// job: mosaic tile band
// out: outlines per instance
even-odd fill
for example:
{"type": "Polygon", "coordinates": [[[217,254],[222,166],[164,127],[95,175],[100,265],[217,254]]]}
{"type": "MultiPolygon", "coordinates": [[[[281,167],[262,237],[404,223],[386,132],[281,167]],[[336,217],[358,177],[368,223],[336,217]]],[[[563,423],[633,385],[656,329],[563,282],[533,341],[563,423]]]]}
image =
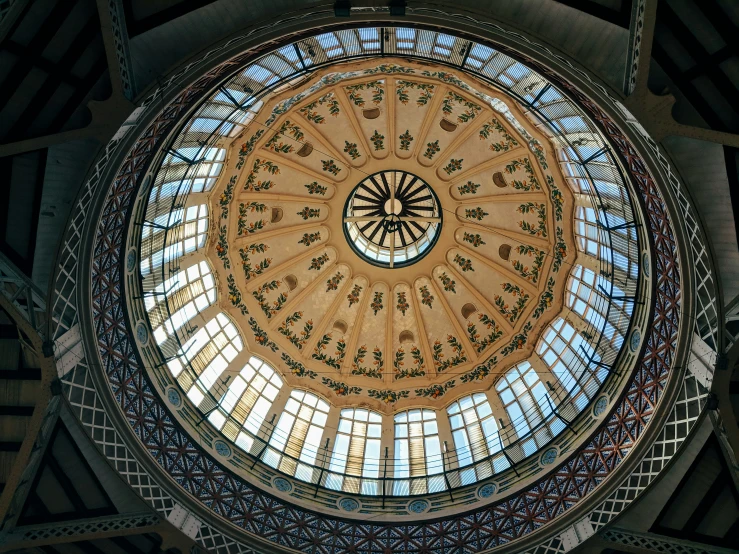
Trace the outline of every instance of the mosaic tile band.
{"type": "Polygon", "coordinates": [[[157,460],[180,481],[181,485],[204,503],[247,530],[286,546],[321,552],[340,552],[353,542],[369,552],[424,550],[442,551],[452,543],[465,543],[468,551],[473,552],[500,545],[526,534],[558,516],[581,499],[611,473],[642,432],[652,413],[667,379],[678,325],[679,283],[676,248],[666,210],[642,161],[622,134],[595,105],[580,98],[609,135],[625,158],[646,204],[649,223],[657,251],[657,312],[648,334],[647,348],[642,363],[633,378],[632,400],[621,399],[616,412],[581,452],[534,488],[504,502],[441,523],[397,526],[348,523],[285,505],[250,487],[213,463],[173,424],[146,380],[146,376],[135,360],[123,317],[120,289],[120,264],[124,221],[137,185],[136,178],[157,144],[182,111],[211,82],[205,77],[189,89],[155,121],[133,149],[117,178],[106,202],[98,230],[92,278],[94,314],[102,359],[114,393],[138,436],[157,460]],[[281,510],[279,526],[274,513],[281,510]]]}

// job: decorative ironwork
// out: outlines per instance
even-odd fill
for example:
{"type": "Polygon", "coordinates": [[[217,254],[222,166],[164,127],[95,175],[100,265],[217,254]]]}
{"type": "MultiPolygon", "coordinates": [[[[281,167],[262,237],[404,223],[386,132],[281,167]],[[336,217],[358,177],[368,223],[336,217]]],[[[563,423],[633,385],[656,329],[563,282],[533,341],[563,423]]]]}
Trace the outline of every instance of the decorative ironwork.
{"type": "MultiPolygon", "coordinates": [[[[647,222],[661,259],[655,268],[657,282],[654,317],[645,336],[646,350],[632,379],[630,394],[616,401],[616,409],[587,445],[552,473],[538,481],[534,488],[518,493],[516,497],[440,523],[398,524],[373,524],[343,521],[295,507],[264,495],[213,462],[173,423],[135,358],[121,308],[120,265],[123,245],[125,213],[132,207],[137,174],[146,166],[170,126],[207,86],[243,62],[246,56],[226,62],[188,88],[155,120],[131,150],[107,196],[97,227],[96,244],[92,270],[93,312],[102,363],[114,395],[135,432],[163,468],[196,497],[239,526],[278,543],[315,552],[341,552],[347,549],[334,541],[339,535],[350,538],[346,544],[371,552],[419,550],[442,553],[450,543],[464,543],[470,552],[481,551],[524,536],[575,505],[610,474],[634,445],[654,411],[669,374],[679,322],[680,284],[677,262],[678,256],[668,211],[638,154],[607,116],[583,95],[579,97],[621,152],[646,204],[647,222]]],[[[120,470],[136,481],[135,487],[151,489],[146,498],[166,512],[174,506],[172,499],[156,486],[132,458],[115,453],[126,446],[107,418],[99,423],[81,395],[72,403],[96,439],[115,446],[110,453],[120,470]],[[95,433],[110,428],[110,436],[95,433]]],[[[77,285],[67,271],[57,277],[53,310],[57,331],[68,329],[76,317],[76,301],[70,293],[77,285]]],[[[102,170],[117,146],[113,142],[105,151],[72,220],[77,229],[65,240],[65,256],[79,251],[81,224],[88,210],[102,170]]],[[[92,397],[97,396],[86,367],[81,364],[66,380],[70,396],[75,391],[88,391],[92,397]]],[[[700,406],[700,396],[686,379],[681,398],[700,406]]],[[[603,503],[601,521],[608,521],[621,508],[603,503]]],[[[201,534],[206,545],[223,543],[208,527],[201,534]]],[[[559,537],[541,548],[563,551],[559,537]]],[[[634,499],[636,492],[618,500],[622,506],[634,499]]],[[[687,432],[682,429],[672,441],[681,441],[687,432]]],[[[678,416],[672,416],[667,423],[672,426],[678,416]]]]}
{"type": "Polygon", "coordinates": [[[160,519],[157,515],[149,513],[119,515],[46,524],[23,526],[17,528],[3,538],[3,542],[7,544],[22,542],[46,541],[50,539],[76,537],[83,538],[87,535],[93,534],[97,536],[101,533],[114,533],[127,530],[140,530],[146,532],[147,528],[155,526],[160,523],[160,519]]]}

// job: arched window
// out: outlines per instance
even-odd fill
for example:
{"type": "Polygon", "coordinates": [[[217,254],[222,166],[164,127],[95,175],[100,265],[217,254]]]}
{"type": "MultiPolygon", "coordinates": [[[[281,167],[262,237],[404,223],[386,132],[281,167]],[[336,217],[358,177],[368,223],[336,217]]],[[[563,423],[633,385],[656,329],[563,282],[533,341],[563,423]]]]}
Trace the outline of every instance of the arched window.
{"type": "MultiPolygon", "coordinates": [[[[168,363],[171,371],[178,377],[178,381],[194,404],[198,406],[205,398],[220,375],[236,357],[243,347],[243,342],[235,326],[225,314],[220,313],[199,330],[182,347],[183,356],[168,363]],[[181,364],[176,375],[172,364],[189,359],[191,371],[185,370],[181,364]]],[[[215,400],[211,399],[214,405],[215,400]]]]}
{"type": "Polygon", "coordinates": [[[307,481],[312,481],[314,464],[320,447],[320,442],[329,411],[329,404],[312,393],[299,390],[293,390],[290,397],[269,441],[269,447],[264,454],[264,461],[273,467],[307,481]]]}
{"type": "Polygon", "coordinates": [[[398,413],[394,416],[395,430],[395,439],[394,486],[396,495],[420,494],[439,491],[445,488],[443,477],[439,474],[443,472],[443,465],[435,411],[424,409],[414,409],[398,413]],[[418,479],[426,475],[433,476],[426,479],[418,479]]]}
{"type": "MultiPolygon", "coordinates": [[[[249,87],[239,87],[238,78],[223,86],[201,109],[200,113],[222,113],[226,110],[234,111],[227,120],[234,125],[228,134],[232,137],[240,133],[243,129],[255,116],[259,111],[263,105],[263,101],[254,102],[252,96],[254,91],[247,92],[249,87]],[[240,106],[240,109],[233,110],[236,106],[240,106]]],[[[225,128],[220,132],[225,134],[225,128]]]]}
{"type": "Polygon", "coordinates": [[[142,230],[141,248],[142,256],[140,270],[143,277],[163,264],[202,247],[205,243],[207,237],[208,223],[208,208],[206,204],[192,206],[173,210],[144,224],[142,230]],[[163,244],[166,227],[170,228],[166,234],[167,245],[163,244]]]}
{"type": "Polygon", "coordinates": [[[202,261],[176,273],[153,289],[154,294],[145,296],[144,301],[150,320],[154,338],[160,346],[198,313],[214,303],[216,299],[216,291],[214,278],[207,262],[202,261]]]}
{"type": "Polygon", "coordinates": [[[522,439],[521,446],[527,456],[546,444],[551,438],[562,430],[563,426],[558,420],[548,422],[549,424],[540,428],[536,427],[551,415],[554,403],[539,376],[528,361],[519,364],[510,369],[498,383],[496,389],[512,423],[518,437],[522,439]],[[534,435],[528,437],[534,429],[534,435]]]}
{"type": "Polygon", "coordinates": [[[577,264],[571,271],[566,300],[566,305],[597,329],[603,329],[603,335],[614,349],[618,350],[623,342],[633,310],[633,304],[622,299],[625,295],[619,287],[600,275],[596,276],[595,272],[577,264]],[[607,293],[616,298],[612,300],[607,299],[607,293]]]}
{"type": "Polygon", "coordinates": [[[579,250],[599,259],[606,263],[612,263],[613,267],[622,271],[630,278],[637,279],[639,253],[635,226],[630,225],[621,217],[609,214],[604,219],[600,219],[593,208],[577,206],[575,216],[575,232],[577,246],[579,250]],[[608,236],[609,231],[599,225],[599,220],[601,224],[617,228],[610,231],[610,240],[608,236]]]}
{"type": "Polygon", "coordinates": [[[606,260],[610,259],[610,255],[601,255],[600,246],[604,239],[601,235],[604,231],[599,228],[594,208],[578,206],[576,209],[575,220],[575,231],[577,246],[579,250],[588,254],[594,257],[606,260]]]}
{"type": "Polygon", "coordinates": [[[366,409],[349,409],[342,409],[337,432],[334,442],[329,469],[330,473],[326,481],[326,486],[333,489],[364,494],[377,494],[378,482],[373,480],[379,478],[380,442],[382,423],[382,415],[366,409]]]}
{"type": "Polygon", "coordinates": [[[586,339],[561,317],[555,320],[545,331],[536,349],[537,352],[560,382],[575,407],[580,411],[585,407],[607,376],[609,369],[587,362],[592,356],[593,362],[601,359],[586,339]]]}
{"type": "MultiPolygon", "coordinates": [[[[458,467],[463,468],[481,460],[501,450],[501,444],[498,431],[498,426],[485,393],[477,393],[459,399],[451,404],[447,409],[455,447],[458,467]]],[[[492,475],[491,465],[486,463],[473,468],[461,469],[460,475],[463,486],[492,475]]],[[[495,468],[501,470],[505,468],[495,468]]]]}
{"type": "Polygon", "coordinates": [[[244,450],[249,451],[253,443],[253,436],[258,435],[263,422],[283,384],[282,380],[270,365],[256,356],[252,356],[240,372],[229,381],[227,389],[220,399],[218,409],[212,412],[209,419],[218,429],[222,429],[229,415],[231,420],[240,424],[245,431],[238,428],[230,430],[229,437],[238,435],[235,441],[244,450]]]}
{"type": "Polygon", "coordinates": [[[149,196],[149,206],[147,211],[158,208],[157,204],[161,201],[168,201],[168,205],[162,206],[163,210],[171,208],[171,200],[174,196],[181,197],[190,193],[196,193],[207,192],[211,190],[222,170],[226,152],[224,148],[203,148],[196,147],[177,150],[179,155],[169,154],[157,174],[157,183],[152,189],[149,196]],[[182,158],[190,156],[198,157],[199,163],[191,165],[182,158]]]}

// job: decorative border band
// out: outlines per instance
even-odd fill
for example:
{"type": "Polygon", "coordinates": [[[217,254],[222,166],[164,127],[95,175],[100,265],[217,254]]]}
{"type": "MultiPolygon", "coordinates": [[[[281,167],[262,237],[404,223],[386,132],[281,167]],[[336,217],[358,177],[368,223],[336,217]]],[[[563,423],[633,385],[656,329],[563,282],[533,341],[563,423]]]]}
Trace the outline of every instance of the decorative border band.
{"type": "MultiPolygon", "coordinates": [[[[98,352],[116,398],[138,438],[165,470],[169,471],[182,487],[215,512],[248,531],[280,545],[296,549],[335,553],[357,549],[368,552],[409,551],[441,552],[463,546],[467,552],[483,551],[527,535],[577,504],[609,475],[629,452],[649,422],[671,371],[676,345],[680,306],[680,283],[677,245],[666,207],[642,159],[613,121],[589,99],[534,62],[529,62],[580,100],[623,156],[642,197],[656,252],[656,313],[644,340],[646,347],[641,364],[633,376],[631,389],[605,424],[578,454],[530,489],[502,502],[439,522],[395,525],[348,522],[284,504],[244,483],[210,460],[172,423],[134,357],[122,307],[121,285],[126,213],[131,208],[141,171],[178,118],[213,82],[247,59],[244,55],[219,66],[184,91],[155,120],[134,145],[107,194],[96,231],[91,280],[93,318],[98,339],[98,352]]],[[[86,365],[82,364],[65,377],[67,395],[97,442],[119,470],[158,509],[168,512],[175,503],[142,468],[131,469],[129,464],[138,465],[131,453],[118,453],[120,437],[106,417],[102,423],[95,421],[101,407],[84,394],[98,395],[86,365]],[[107,437],[108,428],[117,439],[107,437]]],[[[75,311],[73,295],[60,291],[58,279],[54,307],[55,323],[62,329],[69,326],[69,311],[75,311]]],[[[700,405],[702,396],[689,375],[683,384],[678,402],[700,405]]],[[[589,519],[595,527],[609,520],[634,498],[626,497],[601,508],[601,520],[589,519]]],[[[233,542],[206,525],[201,530],[201,540],[213,548],[233,542]]],[[[544,552],[567,551],[560,537],[541,546],[544,552]]],[[[79,231],[66,239],[63,255],[80,247],[79,231]]],[[[86,214],[98,182],[88,183],[89,195],[78,206],[86,214]]],[[[105,151],[104,163],[114,153],[115,142],[105,151]]],[[[698,416],[693,414],[687,417],[688,430],[698,416]]],[[[680,443],[688,433],[684,430],[673,442],[680,443]]],[[[646,485],[633,486],[634,496],[646,485]]]]}

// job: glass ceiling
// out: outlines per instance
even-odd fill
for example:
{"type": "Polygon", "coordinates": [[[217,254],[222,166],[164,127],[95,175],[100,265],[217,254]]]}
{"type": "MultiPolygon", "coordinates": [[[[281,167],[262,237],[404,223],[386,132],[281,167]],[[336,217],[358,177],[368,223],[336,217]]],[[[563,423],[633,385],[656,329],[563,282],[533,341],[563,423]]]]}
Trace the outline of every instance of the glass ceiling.
{"type": "MultiPolygon", "coordinates": [[[[590,405],[611,373],[629,328],[638,279],[639,243],[627,185],[610,146],[575,104],[526,66],[490,48],[436,32],[402,28],[385,28],[391,38],[384,41],[379,28],[341,30],[277,50],[249,65],[205,101],[176,137],[152,184],[141,237],[141,288],[158,353],[177,385],[208,422],[245,453],[286,474],[331,489],[366,495],[409,495],[436,492],[477,482],[507,470],[542,450],[590,405]],[[389,416],[365,408],[339,409],[315,392],[287,387],[278,369],[246,349],[241,329],[219,308],[212,268],[202,252],[215,226],[206,201],[222,171],[226,152],[215,143],[242,134],[274,89],[278,91],[309,71],[337,60],[379,54],[428,58],[473,74],[516,98],[528,111],[531,120],[555,144],[559,165],[573,193],[585,195],[592,201],[576,209],[574,226],[578,251],[598,261],[598,267],[578,263],[569,267],[564,307],[585,322],[579,330],[561,316],[547,326],[534,346],[537,361],[524,361],[506,369],[492,389],[440,402],[438,409],[406,409],[389,416]]],[[[407,265],[431,250],[442,222],[436,196],[430,188],[420,204],[431,211],[411,215],[401,193],[377,203],[350,194],[345,215],[346,231],[356,249],[377,263],[407,265]],[[383,218],[398,215],[402,224],[392,240],[387,228],[376,222],[367,228],[350,219],[369,212],[379,210],[383,218]],[[403,217],[439,217],[437,221],[402,222],[403,217]]],[[[409,183],[407,193],[415,197],[407,175],[393,174],[389,178],[409,183]]],[[[371,182],[371,190],[381,198],[385,188],[371,182]]]]}

